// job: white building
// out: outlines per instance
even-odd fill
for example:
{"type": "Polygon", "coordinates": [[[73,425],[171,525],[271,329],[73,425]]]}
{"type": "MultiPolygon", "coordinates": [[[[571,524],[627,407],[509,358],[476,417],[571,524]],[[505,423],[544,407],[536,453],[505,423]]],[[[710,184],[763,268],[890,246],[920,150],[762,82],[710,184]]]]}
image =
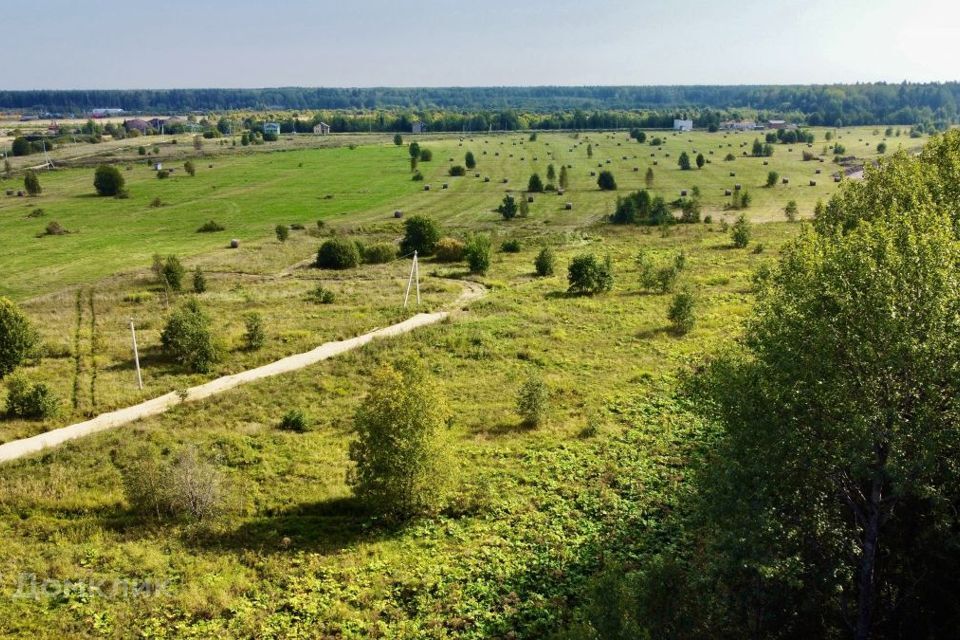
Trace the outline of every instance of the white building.
{"type": "Polygon", "coordinates": [[[693,121],[688,119],[687,120],[675,119],[673,125],[673,129],[677,131],[693,131],[693,121]]]}
{"type": "Polygon", "coordinates": [[[313,130],[314,134],[319,135],[325,135],[330,134],[331,128],[329,124],[321,122],[314,126],[313,130]]]}
{"type": "Polygon", "coordinates": [[[411,130],[413,134],[421,134],[426,132],[426,126],[423,122],[418,120],[412,123],[411,130]]]}
{"type": "Polygon", "coordinates": [[[280,126],[278,123],[268,122],[263,125],[263,133],[266,135],[271,134],[279,136],[280,134],[280,126]]]}

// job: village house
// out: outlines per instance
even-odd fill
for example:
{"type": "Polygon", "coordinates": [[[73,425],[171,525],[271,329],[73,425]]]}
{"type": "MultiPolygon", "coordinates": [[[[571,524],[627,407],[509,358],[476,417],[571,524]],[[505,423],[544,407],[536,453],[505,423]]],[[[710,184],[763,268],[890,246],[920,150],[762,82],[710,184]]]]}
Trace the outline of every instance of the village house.
{"type": "Polygon", "coordinates": [[[330,133],[331,129],[329,124],[321,122],[313,127],[314,134],[319,135],[326,135],[330,133]]]}
{"type": "Polygon", "coordinates": [[[142,134],[146,134],[151,125],[143,119],[135,118],[136,119],[126,120],[123,122],[123,126],[128,132],[134,130],[138,131],[142,134]]]}
{"type": "Polygon", "coordinates": [[[677,131],[693,131],[693,121],[689,119],[675,119],[673,125],[673,129],[677,131]]]}
{"type": "Polygon", "coordinates": [[[263,124],[263,131],[264,135],[273,135],[280,136],[280,124],[272,122],[268,122],[263,124]]]}
{"type": "Polygon", "coordinates": [[[411,130],[413,134],[421,134],[426,132],[426,125],[422,121],[418,120],[412,123],[411,130]]]}

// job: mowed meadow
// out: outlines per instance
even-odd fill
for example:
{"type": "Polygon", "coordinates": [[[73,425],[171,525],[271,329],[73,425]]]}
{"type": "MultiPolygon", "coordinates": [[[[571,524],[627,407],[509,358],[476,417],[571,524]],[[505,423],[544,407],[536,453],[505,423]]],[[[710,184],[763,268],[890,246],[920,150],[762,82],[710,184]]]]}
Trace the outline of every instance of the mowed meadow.
{"type": "MultiPolygon", "coordinates": [[[[754,133],[665,133],[661,149],[629,140],[625,132],[564,134],[417,137],[434,159],[418,164],[425,180],[411,181],[407,148],[390,144],[226,155],[196,160],[197,174],[159,180],[141,161],[125,172],[130,199],[101,199],[92,195],[92,168],[41,173],[42,197],[0,199],[0,241],[17,249],[0,255],[0,293],[14,297],[42,332],[43,353],[24,370],[52,386],[62,402],[61,415],[44,422],[0,422],[0,442],[26,435],[401,320],[414,312],[401,306],[409,259],[333,272],[309,266],[320,242],[334,234],[368,243],[397,241],[404,229],[393,211],[431,216],[450,237],[482,232],[493,237],[492,265],[484,276],[470,276],[464,263],[421,262],[423,311],[449,307],[469,277],[487,286],[487,296],[455,311],[451,320],[293,372],[0,467],[0,636],[181,638],[233,637],[540,638],[567,623],[591,576],[603,566],[641,557],[655,549],[665,515],[676,507],[701,425],[673,396],[684,369],[737,337],[753,302],[753,277],[803,225],[785,221],[783,206],[795,199],[804,218],[837,189],[831,153],[824,162],[802,160],[803,145],[777,145],[771,159],[744,157],[754,133]],[[354,498],[346,481],[354,413],[377,366],[413,361],[438,381],[453,413],[448,426],[456,461],[454,492],[440,514],[399,525],[386,523],[354,498]],[[122,475],[145,450],[164,457],[191,445],[215,463],[227,480],[227,512],[215,521],[196,523],[146,521],[130,507],[122,475]],[[207,291],[196,296],[211,317],[228,356],[208,375],[186,374],[159,355],[159,333],[167,313],[191,293],[168,300],[148,269],[153,253],[174,253],[208,275],[207,291]],[[671,201],[696,186],[711,222],[654,228],[608,224],[617,196],[644,187],[648,167],[654,170],[653,192],[671,201]],[[694,294],[696,323],[684,336],[672,331],[667,315],[673,295],[642,287],[636,257],[641,250],[658,266],[684,258],[677,288],[694,294]],[[61,581],[151,580],[164,586],[158,593],[102,595],[81,587],[55,598],[15,596],[18,575],[61,581]],[[535,194],[528,217],[505,221],[495,210],[508,189],[519,196],[533,171],[545,179],[549,163],[571,165],[567,192],[535,194]],[[583,253],[611,257],[613,290],[591,297],[567,294],[566,267],[583,253]],[[515,404],[518,388],[535,373],[548,385],[545,421],[536,428],[523,425],[515,404]],[[247,353],[240,344],[243,313],[261,312],[268,335],[264,350],[247,353]],[[141,328],[146,390],[135,390],[127,324],[132,316],[141,328]],[[747,247],[733,248],[727,224],[742,212],[755,223],[747,247]],[[749,209],[730,212],[724,192],[738,182],[754,196],[749,209]],[[556,273],[537,278],[533,259],[544,245],[556,254],[556,273]],[[711,161],[701,170],[680,171],[677,156],[695,149],[711,161]],[[300,433],[277,428],[290,410],[303,411],[311,427],[300,433]],[[601,193],[589,172],[613,171],[619,190],[601,193]],[[459,178],[446,173],[472,150],[478,167],[459,178]],[[275,224],[303,224],[284,244],[272,236],[275,224]],[[335,293],[333,304],[317,304],[310,295],[319,284],[335,293]],[[36,238],[51,219],[74,233],[36,238]],[[222,233],[196,233],[211,218],[226,227],[222,233]],[[770,169],[791,181],[764,188],[770,169]],[[518,251],[500,250],[505,240],[518,240],[518,251]]],[[[871,161],[882,136],[868,128],[834,131],[848,154],[871,161]]],[[[887,139],[889,151],[923,144],[905,137],[887,139]]],[[[814,152],[822,152],[824,130],[815,129],[814,152]]]]}

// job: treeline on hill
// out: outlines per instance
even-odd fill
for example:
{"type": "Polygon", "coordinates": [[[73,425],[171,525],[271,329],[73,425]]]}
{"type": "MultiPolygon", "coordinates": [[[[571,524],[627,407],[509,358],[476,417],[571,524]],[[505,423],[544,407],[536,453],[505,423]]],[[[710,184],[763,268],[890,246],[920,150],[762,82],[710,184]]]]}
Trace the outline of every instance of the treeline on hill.
{"type": "MultiPolygon", "coordinates": [[[[841,126],[885,123],[889,124],[948,123],[956,121],[960,96],[960,83],[950,83],[762,86],[679,86],[404,88],[309,88],[122,90],[64,90],[0,91],[0,108],[23,110],[85,112],[98,108],[119,107],[131,112],[180,112],[189,111],[330,109],[407,110],[419,113],[434,110],[469,112],[508,112],[518,110],[544,114],[551,112],[649,110],[664,112],[680,109],[715,110],[747,109],[787,116],[798,114],[810,125],[841,126]]],[[[574,117],[573,128],[588,128],[574,117]]],[[[510,125],[493,128],[510,129],[510,125]]]]}

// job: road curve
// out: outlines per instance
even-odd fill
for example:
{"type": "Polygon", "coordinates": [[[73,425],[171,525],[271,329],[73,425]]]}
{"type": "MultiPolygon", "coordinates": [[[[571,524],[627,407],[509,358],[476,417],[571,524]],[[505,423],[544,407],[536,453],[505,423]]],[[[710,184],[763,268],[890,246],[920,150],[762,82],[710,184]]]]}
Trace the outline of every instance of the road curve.
{"type": "MultiPolygon", "coordinates": [[[[228,375],[188,389],[184,392],[172,392],[132,406],[102,414],[90,420],[53,430],[27,438],[13,441],[0,445],[0,463],[13,460],[57,446],[65,442],[122,426],[141,419],[160,414],[179,403],[201,400],[250,382],[298,370],[362,346],[376,339],[402,335],[417,328],[437,323],[447,318],[451,312],[444,310],[431,313],[419,313],[404,321],[345,340],[327,342],[310,351],[286,357],[268,364],[235,374],[228,375]]],[[[478,283],[463,280],[464,290],[450,308],[461,306],[486,294],[486,288],[478,283]]]]}

